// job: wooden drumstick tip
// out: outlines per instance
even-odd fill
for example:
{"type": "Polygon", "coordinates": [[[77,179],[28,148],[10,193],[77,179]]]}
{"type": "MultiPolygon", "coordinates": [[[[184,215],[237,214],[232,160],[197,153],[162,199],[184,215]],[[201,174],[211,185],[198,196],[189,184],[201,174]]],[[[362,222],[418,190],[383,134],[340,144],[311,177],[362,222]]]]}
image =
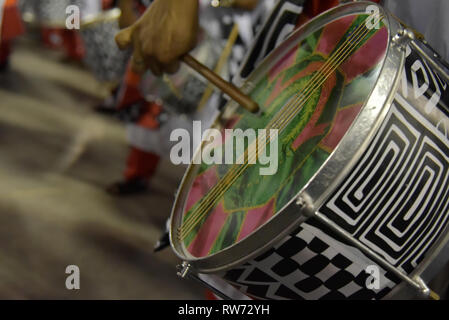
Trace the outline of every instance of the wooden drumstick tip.
{"type": "Polygon", "coordinates": [[[429,294],[429,298],[433,300],[440,300],[440,296],[435,292],[431,290],[430,290],[429,294]]]}
{"type": "Polygon", "coordinates": [[[187,54],[182,57],[183,61],[193,69],[203,76],[209,81],[213,84],[219,89],[231,97],[235,101],[248,111],[255,113],[259,111],[259,107],[257,103],[235,86],[222,78],[217,74],[198,61],[190,55],[187,54]]]}
{"type": "Polygon", "coordinates": [[[251,112],[253,113],[257,113],[259,110],[259,106],[255,101],[251,100],[251,102],[250,102],[246,105],[247,107],[246,109],[251,112]]]}

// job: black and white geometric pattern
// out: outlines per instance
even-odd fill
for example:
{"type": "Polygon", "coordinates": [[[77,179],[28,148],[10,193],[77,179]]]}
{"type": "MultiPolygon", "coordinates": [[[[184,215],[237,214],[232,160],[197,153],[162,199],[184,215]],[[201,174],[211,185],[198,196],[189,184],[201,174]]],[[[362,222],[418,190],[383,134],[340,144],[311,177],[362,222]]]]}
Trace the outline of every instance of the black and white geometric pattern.
{"type": "Polygon", "coordinates": [[[247,78],[257,65],[293,31],[299,16],[303,9],[304,0],[279,0],[268,18],[264,23],[262,27],[257,28],[257,35],[242,64],[239,72],[234,80],[237,83],[241,83],[243,79],[247,78]]]}
{"type": "Polygon", "coordinates": [[[365,271],[368,266],[375,266],[376,264],[366,257],[357,249],[346,244],[330,234],[325,227],[312,220],[307,223],[303,223],[299,229],[267,252],[255,259],[226,273],[224,278],[244,293],[252,297],[260,299],[306,299],[310,300],[325,299],[379,299],[385,296],[399,281],[387,273],[379,266],[380,284],[378,289],[368,289],[366,284],[369,274],[365,271]]]}
{"type": "Polygon", "coordinates": [[[409,273],[423,260],[426,252],[435,242],[448,223],[449,189],[449,143],[441,138],[435,127],[431,125],[404,99],[398,94],[379,133],[361,160],[337,191],[320,210],[324,214],[376,252],[382,255],[387,261],[409,273]]]}
{"type": "MultiPolygon", "coordinates": [[[[449,223],[449,126],[448,109],[449,103],[448,86],[422,60],[408,48],[402,86],[408,94],[406,99],[398,92],[384,121],[367,150],[342,183],[318,211],[322,213],[393,265],[409,275],[426,257],[426,253],[440,240],[449,223]]],[[[377,290],[368,289],[366,282],[369,276],[365,271],[368,266],[377,265],[357,249],[346,243],[327,228],[310,218],[298,230],[264,254],[240,267],[228,271],[223,277],[240,290],[252,297],[264,299],[379,299],[384,297],[401,281],[377,266],[381,272],[381,284],[377,290]]]]}

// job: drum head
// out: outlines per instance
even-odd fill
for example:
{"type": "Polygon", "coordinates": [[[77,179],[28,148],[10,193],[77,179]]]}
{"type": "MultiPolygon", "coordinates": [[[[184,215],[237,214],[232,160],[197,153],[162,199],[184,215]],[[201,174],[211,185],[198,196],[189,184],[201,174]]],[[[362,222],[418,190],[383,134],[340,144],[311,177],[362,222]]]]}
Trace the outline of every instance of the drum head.
{"type": "MultiPolygon", "coordinates": [[[[322,169],[358,116],[372,92],[381,72],[389,45],[389,32],[388,21],[382,19],[377,26],[371,15],[366,14],[367,4],[348,4],[319,16],[297,31],[270,55],[248,79],[246,90],[259,105],[262,111],[258,114],[251,114],[231,102],[213,127],[220,131],[210,131],[194,158],[194,162],[187,171],[173,210],[171,235],[174,248],[180,257],[189,261],[203,260],[233,249],[253,236],[253,243],[259,242],[261,248],[273,239],[265,238],[260,230],[269,226],[322,169]],[[243,131],[244,148],[238,148],[238,135],[243,131]],[[227,164],[231,158],[233,164],[227,164]]],[[[253,250],[248,246],[246,254],[251,255],[253,250]]]]}

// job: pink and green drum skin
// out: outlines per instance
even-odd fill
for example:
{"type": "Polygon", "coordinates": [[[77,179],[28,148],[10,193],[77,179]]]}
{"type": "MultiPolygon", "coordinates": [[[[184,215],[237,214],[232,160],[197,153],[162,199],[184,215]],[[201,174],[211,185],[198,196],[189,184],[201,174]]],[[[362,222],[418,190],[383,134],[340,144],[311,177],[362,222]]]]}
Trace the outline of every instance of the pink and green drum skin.
{"type": "MultiPolygon", "coordinates": [[[[183,225],[190,227],[181,239],[187,253],[198,258],[209,256],[229,247],[247,237],[281,211],[310,180],[324,164],[355,120],[376,82],[385,57],[388,41],[388,30],[381,22],[379,28],[367,29],[364,25],[369,16],[362,14],[343,16],[308,35],[296,46],[277,59],[277,63],[260,79],[254,83],[250,96],[258,103],[262,110],[260,114],[252,114],[238,107],[223,129],[223,138],[225,129],[265,129],[272,119],[289,108],[294,112],[287,125],[279,131],[278,144],[278,169],[274,175],[260,175],[260,168],[265,167],[258,163],[249,165],[232,183],[226,185],[225,191],[207,207],[203,203],[208,196],[235,166],[244,165],[212,164],[193,165],[196,175],[184,205],[183,225]],[[297,102],[297,96],[308,92],[307,98],[297,102]],[[356,37],[361,29],[364,36],[356,37]],[[192,215],[199,217],[192,221],[192,215]]],[[[226,140],[214,148],[221,148],[224,154],[226,140]]]]}

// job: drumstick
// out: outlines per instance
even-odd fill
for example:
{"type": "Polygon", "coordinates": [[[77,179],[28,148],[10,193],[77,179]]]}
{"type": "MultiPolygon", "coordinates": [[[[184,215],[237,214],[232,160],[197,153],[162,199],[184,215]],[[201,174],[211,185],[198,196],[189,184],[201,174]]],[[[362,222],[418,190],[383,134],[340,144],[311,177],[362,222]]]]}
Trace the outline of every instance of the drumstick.
{"type": "MultiPolygon", "coordinates": [[[[238,37],[239,33],[239,28],[237,23],[234,23],[233,27],[229,35],[228,39],[220,57],[213,71],[218,74],[219,74],[224,66],[227,62],[230,54],[232,53],[232,49],[238,37]]],[[[198,106],[198,110],[201,111],[209,99],[213,92],[213,86],[210,82],[209,84],[204,92],[202,97],[198,106]]]]}
{"type": "Polygon", "coordinates": [[[230,83],[222,78],[217,74],[188,54],[186,54],[180,59],[204,77],[213,84],[219,89],[231,97],[235,101],[239,104],[244,108],[251,112],[256,113],[259,109],[258,104],[254,101],[247,95],[242,92],[234,85],[230,83]]]}

